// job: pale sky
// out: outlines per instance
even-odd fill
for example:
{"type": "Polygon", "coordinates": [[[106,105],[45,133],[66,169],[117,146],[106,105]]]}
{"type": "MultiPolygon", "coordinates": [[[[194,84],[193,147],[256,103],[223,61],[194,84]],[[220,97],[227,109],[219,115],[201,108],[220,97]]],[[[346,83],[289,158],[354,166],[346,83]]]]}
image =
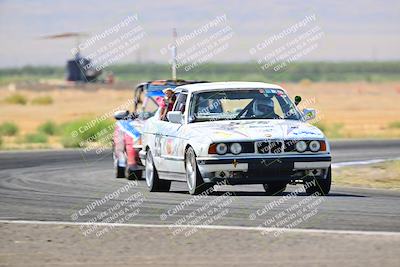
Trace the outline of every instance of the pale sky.
{"type": "MultiPolygon", "coordinates": [[[[226,23],[232,30],[234,34],[228,41],[230,46],[224,51],[212,57],[211,61],[222,62],[240,62],[258,59],[266,50],[254,56],[250,55],[249,49],[271,36],[279,33],[308,16],[315,14],[316,19],[312,26],[318,26],[324,34],[318,42],[318,48],[303,56],[301,60],[314,61],[390,60],[400,60],[400,0],[379,0],[294,1],[290,0],[250,1],[223,0],[219,1],[158,0],[148,1],[121,1],[89,0],[82,1],[66,0],[11,1],[0,0],[0,67],[31,65],[64,65],[66,59],[71,57],[71,50],[75,44],[74,39],[50,40],[40,39],[44,35],[79,31],[88,33],[89,37],[105,31],[128,16],[138,15],[138,23],[147,35],[140,42],[140,49],[120,59],[121,63],[137,62],[140,58],[141,62],[167,62],[170,57],[169,53],[161,55],[160,50],[171,42],[172,28],[177,28],[178,37],[191,32],[218,16],[226,15],[226,23]]],[[[199,42],[208,36],[206,34],[191,42],[199,42]]],[[[280,43],[282,44],[297,36],[295,34],[280,43]]]]}

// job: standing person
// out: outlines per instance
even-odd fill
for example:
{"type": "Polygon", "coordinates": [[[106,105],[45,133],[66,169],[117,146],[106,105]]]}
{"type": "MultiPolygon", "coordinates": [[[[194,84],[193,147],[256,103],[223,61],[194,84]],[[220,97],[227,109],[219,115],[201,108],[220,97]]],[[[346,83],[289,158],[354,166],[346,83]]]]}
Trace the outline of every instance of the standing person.
{"type": "Polygon", "coordinates": [[[165,95],[163,103],[161,106],[160,119],[163,120],[167,120],[167,113],[170,111],[172,111],[176,98],[175,94],[172,88],[167,88],[163,90],[163,92],[165,95]]]}

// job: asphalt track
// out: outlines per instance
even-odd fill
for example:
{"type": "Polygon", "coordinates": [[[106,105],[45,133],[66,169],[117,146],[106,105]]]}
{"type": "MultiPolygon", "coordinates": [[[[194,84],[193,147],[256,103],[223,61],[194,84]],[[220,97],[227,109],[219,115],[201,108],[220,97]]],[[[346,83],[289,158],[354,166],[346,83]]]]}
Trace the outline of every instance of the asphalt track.
{"type": "MultiPolygon", "coordinates": [[[[174,182],[169,193],[148,193],[144,181],[139,181],[138,185],[130,186],[129,190],[122,192],[121,188],[128,185],[128,179],[115,179],[109,150],[98,154],[94,151],[86,152],[79,150],[65,150],[63,151],[16,152],[0,152],[0,220],[56,221],[73,222],[103,221],[98,219],[114,210],[116,205],[136,193],[137,205],[132,216],[126,219],[121,223],[152,224],[184,224],[188,222],[182,220],[199,216],[211,206],[216,207],[224,201],[227,212],[209,222],[213,225],[255,227],[262,225],[267,227],[274,225],[266,222],[269,218],[275,218],[281,212],[291,208],[303,200],[304,205],[311,203],[302,192],[293,198],[289,193],[299,187],[289,186],[284,199],[280,196],[265,196],[261,185],[241,186],[222,186],[209,196],[198,199],[187,194],[185,183],[174,182]],[[118,192],[117,196],[87,210],[88,206],[114,192],[118,192]],[[271,202],[277,204],[273,208],[262,211],[271,202]]],[[[305,218],[301,223],[292,225],[295,228],[332,230],[379,231],[400,232],[400,193],[396,191],[368,189],[333,187],[329,196],[313,199],[315,214],[309,218],[305,218]]],[[[400,158],[400,140],[390,140],[366,141],[338,141],[332,143],[333,163],[338,163],[379,159],[400,158]]],[[[205,219],[195,224],[207,224],[205,219]]]]}

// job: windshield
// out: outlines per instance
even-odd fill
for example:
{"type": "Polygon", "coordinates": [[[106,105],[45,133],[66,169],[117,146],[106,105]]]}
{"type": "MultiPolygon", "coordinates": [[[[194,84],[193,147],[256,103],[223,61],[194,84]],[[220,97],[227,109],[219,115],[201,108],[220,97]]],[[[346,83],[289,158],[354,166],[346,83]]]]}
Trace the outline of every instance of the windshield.
{"type": "Polygon", "coordinates": [[[139,110],[138,114],[139,118],[143,119],[147,119],[153,116],[157,111],[161,102],[162,102],[165,95],[162,90],[169,88],[174,89],[179,85],[170,83],[166,84],[161,84],[157,83],[155,84],[149,84],[146,90],[141,92],[140,98],[142,105],[138,105],[139,110]]]}
{"type": "Polygon", "coordinates": [[[140,119],[147,119],[153,116],[155,116],[154,115],[158,109],[159,105],[157,101],[160,97],[162,100],[162,97],[161,96],[153,97],[155,98],[146,96],[143,102],[143,104],[141,108],[141,110],[138,115],[140,119]]]}
{"type": "Polygon", "coordinates": [[[286,94],[282,90],[274,89],[238,89],[236,90],[222,90],[218,91],[202,92],[195,94],[190,106],[189,117],[189,122],[195,122],[217,120],[232,120],[255,119],[281,119],[300,120],[300,115],[292,102],[286,94]]]}

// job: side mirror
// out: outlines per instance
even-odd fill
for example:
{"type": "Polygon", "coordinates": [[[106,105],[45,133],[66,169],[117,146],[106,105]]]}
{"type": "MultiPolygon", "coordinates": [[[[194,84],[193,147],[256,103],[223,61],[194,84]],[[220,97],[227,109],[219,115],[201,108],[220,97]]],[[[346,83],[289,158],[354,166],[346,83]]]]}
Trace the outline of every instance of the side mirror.
{"type": "Polygon", "coordinates": [[[311,120],[315,118],[316,118],[316,113],[315,109],[308,108],[304,108],[306,109],[303,109],[303,117],[306,121],[311,120]]]}
{"type": "Polygon", "coordinates": [[[182,115],[181,111],[171,111],[167,113],[167,118],[169,122],[174,123],[182,124],[183,118],[183,113],[182,115]]]}
{"type": "Polygon", "coordinates": [[[299,96],[295,96],[294,101],[295,99],[295,105],[297,106],[302,100],[303,99],[299,96]]]}
{"type": "Polygon", "coordinates": [[[118,110],[120,111],[116,111],[114,114],[114,118],[117,120],[119,120],[126,119],[129,115],[129,111],[127,110],[118,110]]]}

